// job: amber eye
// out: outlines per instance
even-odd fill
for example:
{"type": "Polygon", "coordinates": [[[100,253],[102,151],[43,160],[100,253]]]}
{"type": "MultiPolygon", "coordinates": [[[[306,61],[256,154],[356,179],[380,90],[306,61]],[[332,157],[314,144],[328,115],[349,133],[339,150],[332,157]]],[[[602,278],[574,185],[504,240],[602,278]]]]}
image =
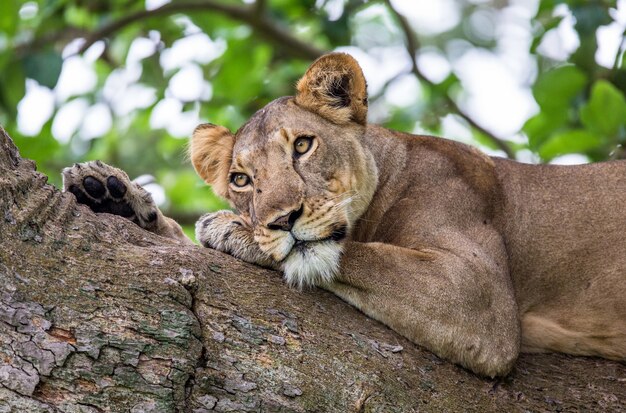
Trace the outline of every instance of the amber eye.
{"type": "Polygon", "coordinates": [[[313,145],[313,137],[311,136],[304,136],[297,138],[294,143],[294,147],[295,153],[296,156],[300,156],[306,153],[310,150],[313,145]]]}
{"type": "Polygon", "coordinates": [[[231,175],[231,183],[232,183],[237,187],[244,187],[250,183],[250,179],[249,178],[246,174],[240,173],[235,173],[231,175]]]}

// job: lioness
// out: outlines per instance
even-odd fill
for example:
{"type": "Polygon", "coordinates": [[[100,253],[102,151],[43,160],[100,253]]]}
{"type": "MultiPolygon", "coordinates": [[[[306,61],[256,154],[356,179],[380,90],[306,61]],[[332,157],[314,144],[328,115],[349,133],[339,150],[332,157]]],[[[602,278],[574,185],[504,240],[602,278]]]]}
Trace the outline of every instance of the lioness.
{"type": "MultiPolygon", "coordinates": [[[[507,375],[520,352],[554,351],[622,360],[626,359],[626,162],[609,162],[573,167],[523,164],[487,156],[471,147],[444,139],[396,132],[366,123],[368,103],[364,76],[356,61],[347,54],[331,53],[315,61],[298,84],[296,97],[281,97],[258,112],[234,134],[222,126],[202,124],[193,133],[190,152],[195,171],[237,210],[205,214],[196,225],[196,237],[204,246],[222,251],[246,261],[281,270],[291,286],[321,286],[418,344],[483,376],[507,375]]],[[[128,217],[149,231],[190,242],[175,222],[163,216],[149,195],[122,172],[97,161],[64,170],[64,187],[97,212],[111,212],[128,217]]]]}

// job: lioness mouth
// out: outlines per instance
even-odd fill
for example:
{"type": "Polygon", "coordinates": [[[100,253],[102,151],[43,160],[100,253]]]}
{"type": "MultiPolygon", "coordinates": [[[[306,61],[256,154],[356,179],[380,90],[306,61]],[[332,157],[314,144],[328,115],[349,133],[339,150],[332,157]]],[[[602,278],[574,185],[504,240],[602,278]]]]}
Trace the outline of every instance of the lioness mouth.
{"type": "Polygon", "coordinates": [[[335,230],[334,229],[330,236],[321,239],[307,240],[302,240],[294,237],[295,241],[293,248],[300,250],[302,250],[307,244],[311,244],[320,243],[327,241],[333,241],[338,242],[346,238],[347,234],[347,225],[343,225],[335,230]]]}
{"type": "Polygon", "coordinates": [[[328,241],[338,242],[344,239],[348,234],[348,228],[346,225],[342,225],[342,226],[334,230],[328,237],[319,239],[309,240],[302,240],[295,237],[293,238],[297,241],[293,245],[293,249],[299,252],[305,252],[308,248],[308,247],[328,241]]]}

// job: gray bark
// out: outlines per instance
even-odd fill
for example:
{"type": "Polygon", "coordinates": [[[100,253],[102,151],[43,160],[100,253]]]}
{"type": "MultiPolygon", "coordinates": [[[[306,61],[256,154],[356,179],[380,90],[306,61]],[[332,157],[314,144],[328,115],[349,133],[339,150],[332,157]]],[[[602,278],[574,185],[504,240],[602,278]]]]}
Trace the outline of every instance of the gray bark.
{"type": "Polygon", "coordinates": [[[618,411],[626,409],[626,365],[612,361],[556,355],[522,355],[510,377],[492,381],[478,377],[423,350],[324,291],[312,290],[300,293],[286,287],[277,273],[250,265],[212,250],[184,245],[154,235],[121,218],[106,214],[96,214],[46,183],[46,177],[36,172],[32,162],[21,158],[9,137],[0,127],[0,412],[189,412],[232,411],[335,412],[486,411],[618,411]]]}

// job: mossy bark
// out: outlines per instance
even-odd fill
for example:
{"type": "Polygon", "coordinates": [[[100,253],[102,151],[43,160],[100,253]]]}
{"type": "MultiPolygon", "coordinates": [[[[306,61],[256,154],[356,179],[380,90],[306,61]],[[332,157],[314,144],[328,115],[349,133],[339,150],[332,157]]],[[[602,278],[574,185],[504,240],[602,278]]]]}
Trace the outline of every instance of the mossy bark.
{"type": "Polygon", "coordinates": [[[626,367],[620,363],[591,358],[577,358],[561,355],[522,355],[510,377],[498,380],[487,380],[444,361],[418,347],[322,290],[299,292],[287,288],[278,273],[256,267],[212,250],[180,244],[144,231],[132,223],[113,215],[96,214],[46,183],[46,177],[36,172],[33,162],[21,158],[9,137],[0,127],[0,412],[203,412],[217,411],[350,412],[473,411],[618,411],[626,409],[626,367]]]}

